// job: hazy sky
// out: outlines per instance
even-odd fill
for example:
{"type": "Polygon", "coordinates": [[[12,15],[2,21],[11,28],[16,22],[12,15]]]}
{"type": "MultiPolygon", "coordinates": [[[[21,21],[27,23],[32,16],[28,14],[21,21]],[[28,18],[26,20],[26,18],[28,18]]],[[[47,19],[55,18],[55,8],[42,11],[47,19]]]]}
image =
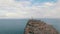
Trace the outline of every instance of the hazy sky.
{"type": "Polygon", "coordinates": [[[0,18],[60,18],[60,0],[0,0],[0,18]]]}

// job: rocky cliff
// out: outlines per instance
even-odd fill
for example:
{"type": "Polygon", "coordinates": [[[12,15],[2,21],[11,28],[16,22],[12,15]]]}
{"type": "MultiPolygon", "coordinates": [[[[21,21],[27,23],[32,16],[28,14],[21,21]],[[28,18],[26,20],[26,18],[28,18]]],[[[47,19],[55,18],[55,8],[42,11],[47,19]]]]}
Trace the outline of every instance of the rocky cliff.
{"type": "Polygon", "coordinates": [[[50,25],[45,23],[45,22],[39,20],[35,20],[31,19],[32,20],[29,20],[27,24],[25,29],[24,34],[58,34],[58,33],[54,27],[50,25]]]}

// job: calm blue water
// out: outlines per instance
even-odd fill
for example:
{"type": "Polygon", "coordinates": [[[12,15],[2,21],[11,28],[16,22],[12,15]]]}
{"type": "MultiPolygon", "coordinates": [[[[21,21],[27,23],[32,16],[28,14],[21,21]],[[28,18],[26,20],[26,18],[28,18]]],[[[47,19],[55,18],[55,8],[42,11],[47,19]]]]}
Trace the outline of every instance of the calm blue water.
{"type": "MultiPolygon", "coordinates": [[[[26,24],[28,20],[29,19],[0,19],[0,34],[24,34],[24,29],[26,24]]],[[[47,23],[53,25],[60,33],[60,19],[41,19],[41,20],[47,23]]],[[[39,19],[39,20],[40,20],[40,19],[39,19]]]]}

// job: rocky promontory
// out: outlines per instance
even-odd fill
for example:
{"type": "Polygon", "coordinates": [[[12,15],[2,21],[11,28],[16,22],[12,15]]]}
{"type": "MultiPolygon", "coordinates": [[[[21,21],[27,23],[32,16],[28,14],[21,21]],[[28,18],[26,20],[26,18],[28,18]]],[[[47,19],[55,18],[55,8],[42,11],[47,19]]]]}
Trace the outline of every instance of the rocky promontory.
{"type": "Polygon", "coordinates": [[[58,31],[51,25],[47,24],[44,22],[40,20],[38,20],[30,19],[27,24],[24,31],[24,34],[58,34],[58,31]]]}

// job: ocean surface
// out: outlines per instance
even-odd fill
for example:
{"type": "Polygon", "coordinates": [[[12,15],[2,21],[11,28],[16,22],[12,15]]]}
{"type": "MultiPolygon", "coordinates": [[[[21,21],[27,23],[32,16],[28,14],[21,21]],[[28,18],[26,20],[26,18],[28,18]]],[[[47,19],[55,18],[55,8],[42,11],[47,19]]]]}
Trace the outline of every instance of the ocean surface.
{"type": "MultiPolygon", "coordinates": [[[[0,34],[24,34],[24,29],[29,19],[0,19],[0,34]]],[[[41,20],[47,23],[48,24],[53,25],[54,29],[55,27],[57,31],[60,32],[60,19],[53,19],[45,18],[43,19],[38,19],[36,20],[41,20]]]]}

